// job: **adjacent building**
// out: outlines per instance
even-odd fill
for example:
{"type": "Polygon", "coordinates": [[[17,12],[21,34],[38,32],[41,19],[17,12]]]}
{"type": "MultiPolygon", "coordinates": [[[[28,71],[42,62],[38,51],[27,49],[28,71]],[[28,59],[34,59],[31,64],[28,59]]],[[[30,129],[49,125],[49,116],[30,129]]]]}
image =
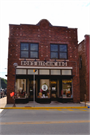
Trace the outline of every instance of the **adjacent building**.
{"type": "Polygon", "coordinates": [[[86,99],[88,102],[90,97],[89,88],[90,82],[89,78],[90,72],[90,55],[89,57],[90,53],[89,55],[90,49],[90,35],[85,35],[85,39],[80,42],[78,48],[79,55],[80,65],[79,69],[80,79],[80,100],[83,101],[85,100],[85,96],[86,94],[86,99]]]}
{"type": "Polygon", "coordinates": [[[10,24],[9,27],[9,36],[8,57],[8,72],[7,93],[7,103],[13,103],[14,101],[12,97],[10,97],[10,93],[15,91],[15,101],[23,103],[35,100],[40,103],[49,103],[53,100],[55,100],[59,102],[73,102],[75,103],[80,102],[80,94],[79,67],[78,46],[77,32],[77,28],[71,28],[60,26],[53,26],[48,20],[44,19],[39,22],[39,23],[35,25],[23,24],[18,25],[10,24]],[[16,66],[16,71],[15,73],[15,68],[14,66],[17,62],[18,66],[16,66]]]}

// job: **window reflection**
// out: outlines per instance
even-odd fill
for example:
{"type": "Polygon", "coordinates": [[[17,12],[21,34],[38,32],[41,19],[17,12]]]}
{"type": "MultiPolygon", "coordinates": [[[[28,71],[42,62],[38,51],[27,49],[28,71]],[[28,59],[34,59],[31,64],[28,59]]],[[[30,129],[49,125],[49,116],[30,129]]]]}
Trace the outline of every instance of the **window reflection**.
{"type": "Polygon", "coordinates": [[[30,50],[34,51],[38,51],[38,44],[30,44],[30,50]]]}
{"type": "Polygon", "coordinates": [[[40,98],[50,98],[50,88],[49,79],[40,79],[40,89],[37,97],[40,98]]]}
{"type": "Polygon", "coordinates": [[[51,53],[51,58],[58,58],[58,53],[52,52],[51,53]]]}
{"type": "Polygon", "coordinates": [[[64,59],[62,58],[67,59],[67,53],[60,53],[60,58],[61,58],[64,59]]]}
{"type": "Polygon", "coordinates": [[[51,45],[51,51],[58,51],[58,45],[51,45]]]}
{"type": "Polygon", "coordinates": [[[29,48],[28,49],[28,44],[26,43],[22,43],[21,46],[21,50],[28,50],[29,48]]]}
{"type": "Polygon", "coordinates": [[[56,58],[63,59],[67,59],[67,45],[65,44],[58,44],[60,45],[55,44],[51,44],[51,58],[56,58]],[[58,48],[59,48],[59,49],[58,50],[58,48]]]}
{"type": "Polygon", "coordinates": [[[67,52],[67,45],[60,45],[59,50],[60,48],[60,52],[67,52]]]}
{"type": "Polygon", "coordinates": [[[28,58],[28,51],[21,51],[21,57],[28,58]]]}
{"type": "Polygon", "coordinates": [[[21,43],[21,58],[38,58],[38,44],[36,43],[21,43]]]}
{"type": "Polygon", "coordinates": [[[16,92],[15,90],[16,94],[16,98],[28,98],[28,95],[26,91],[26,79],[17,79],[16,82],[16,92]]]}
{"type": "Polygon", "coordinates": [[[38,58],[38,52],[31,52],[30,55],[31,58],[38,58]]]}
{"type": "Polygon", "coordinates": [[[62,85],[61,96],[64,98],[72,98],[72,80],[62,80],[62,85]]]}

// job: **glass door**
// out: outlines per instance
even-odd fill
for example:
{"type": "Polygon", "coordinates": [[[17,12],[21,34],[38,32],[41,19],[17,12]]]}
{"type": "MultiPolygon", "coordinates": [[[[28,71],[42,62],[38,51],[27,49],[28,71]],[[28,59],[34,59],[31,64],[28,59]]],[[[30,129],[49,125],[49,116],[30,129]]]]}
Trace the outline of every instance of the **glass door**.
{"type": "Polygon", "coordinates": [[[38,94],[39,96],[39,98],[50,98],[50,90],[49,83],[49,79],[40,79],[40,89],[38,94]]]}
{"type": "Polygon", "coordinates": [[[57,81],[56,80],[52,80],[50,81],[51,87],[51,98],[52,100],[56,100],[57,96],[57,81]]]}

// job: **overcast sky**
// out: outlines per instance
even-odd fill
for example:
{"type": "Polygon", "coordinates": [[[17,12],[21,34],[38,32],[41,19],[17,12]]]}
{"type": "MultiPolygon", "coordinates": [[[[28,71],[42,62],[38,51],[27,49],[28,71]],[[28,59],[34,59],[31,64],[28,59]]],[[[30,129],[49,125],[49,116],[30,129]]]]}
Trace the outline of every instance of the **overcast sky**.
{"type": "Polygon", "coordinates": [[[90,35],[90,0],[0,0],[0,77],[6,78],[5,75],[6,73],[7,75],[7,69],[4,68],[7,68],[8,52],[8,46],[9,28],[9,24],[36,24],[42,19],[46,19],[54,26],[66,26],[70,28],[77,28],[78,30],[78,42],[81,42],[84,38],[85,35],[88,34],[90,35]]]}

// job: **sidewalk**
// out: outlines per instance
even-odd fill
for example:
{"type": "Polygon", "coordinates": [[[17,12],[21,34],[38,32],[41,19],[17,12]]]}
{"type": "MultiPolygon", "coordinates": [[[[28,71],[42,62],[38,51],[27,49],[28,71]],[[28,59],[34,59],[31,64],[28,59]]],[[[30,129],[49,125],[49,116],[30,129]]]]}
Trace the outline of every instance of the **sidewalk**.
{"type": "Polygon", "coordinates": [[[76,103],[61,103],[57,101],[53,101],[49,104],[41,104],[36,102],[30,101],[29,103],[23,104],[16,104],[15,103],[16,107],[13,107],[13,104],[7,104],[7,97],[3,97],[5,98],[0,99],[0,109],[64,109],[71,108],[75,109],[86,108],[90,108],[90,102],[87,102],[85,107],[85,103],[84,102],[76,103]]]}
{"type": "Polygon", "coordinates": [[[7,97],[2,97],[4,98],[0,98],[0,108],[5,107],[7,103],[7,97]]]}

